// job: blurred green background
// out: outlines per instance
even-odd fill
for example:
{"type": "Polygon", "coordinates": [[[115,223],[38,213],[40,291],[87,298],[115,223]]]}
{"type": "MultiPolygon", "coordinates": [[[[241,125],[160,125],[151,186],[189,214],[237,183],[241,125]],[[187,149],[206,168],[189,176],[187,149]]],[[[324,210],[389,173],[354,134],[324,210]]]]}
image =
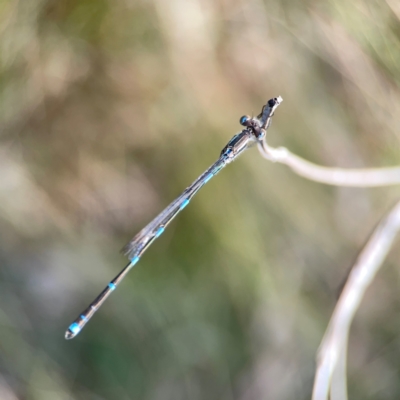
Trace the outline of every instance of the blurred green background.
{"type": "MultiPolygon", "coordinates": [[[[63,400],[67,399],[214,400],[310,399],[315,367],[315,356],[344,279],[371,230],[400,195],[400,188],[357,189],[328,187],[296,176],[288,168],[263,160],[254,147],[207,184],[149,251],[78,337],[70,342],[63,339],[66,328],[127,262],[118,250],[214,161],[229,139],[241,129],[238,120],[244,114],[257,115],[267,100],[280,94],[284,100],[276,113],[268,135],[271,146],[284,146],[313,162],[329,166],[370,167],[399,165],[400,137],[400,3],[395,0],[316,1],[106,0],[1,0],[0,13],[0,399],[63,400]]],[[[400,395],[400,248],[395,247],[367,293],[352,328],[349,353],[349,390],[351,399],[398,399],[400,395]]]]}

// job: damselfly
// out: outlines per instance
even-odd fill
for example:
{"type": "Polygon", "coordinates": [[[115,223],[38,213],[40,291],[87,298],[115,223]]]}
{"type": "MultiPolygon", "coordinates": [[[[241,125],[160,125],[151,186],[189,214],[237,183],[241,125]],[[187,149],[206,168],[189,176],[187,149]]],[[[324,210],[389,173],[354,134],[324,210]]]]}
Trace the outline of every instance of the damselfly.
{"type": "Polygon", "coordinates": [[[113,279],[99,295],[79,316],[68,328],[65,335],[65,339],[72,339],[77,335],[100,307],[111,293],[124,278],[132,267],[137,263],[143,254],[154,241],[157,238],[162,234],[170,222],[174,219],[177,214],[187,206],[191,199],[199,190],[204,185],[224,167],[233,161],[245,150],[255,143],[261,143],[265,137],[266,131],[271,123],[271,119],[276,109],[283,100],[280,96],[268,101],[263,108],[261,113],[256,117],[243,116],[240,120],[240,124],[245,127],[242,131],[234,136],[222,150],[219,159],[198,178],[176,199],[163,211],[134,237],[123,249],[130,261],[128,265],[113,279]]]}

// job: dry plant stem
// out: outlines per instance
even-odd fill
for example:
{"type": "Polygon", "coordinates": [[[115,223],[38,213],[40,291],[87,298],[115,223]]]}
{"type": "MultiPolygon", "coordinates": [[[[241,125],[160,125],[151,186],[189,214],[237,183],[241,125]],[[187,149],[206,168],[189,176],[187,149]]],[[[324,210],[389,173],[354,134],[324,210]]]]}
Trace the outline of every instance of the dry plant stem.
{"type": "Polygon", "coordinates": [[[351,322],[365,292],[375,276],[392,245],[396,235],[400,229],[400,200],[386,217],[380,222],[360,254],[348,278],[334,311],[319,351],[318,362],[312,397],[313,400],[326,400],[330,389],[331,400],[346,400],[347,396],[345,384],[346,380],[346,369],[345,356],[347,352],[347,342],[351,322]],[[333,388],[332,386],[336,381],[339,387],[333,388]]]}
{"type": "Polygon", "coordinates": [[[269,146],[265,140],[259,144],[259,150],[263,157],[271,161],[286,164],[297,174],[311,180],[331,185],[358,187],[371,187],[393,185],[400,184],[400,167],[379,168],[369,169],[347,169],[323,167],[312,163],[292,153],[287,149],[283,147],[275,148],[269,146]]]}
{"type": "Polygon", "coordinates": [[[336,366],[333,372],[330,384],[330,399],[333,400],[339,399],[342,400],[347,400],[347,387],[346,370],[347,352],[347,348],[342,347],[338,359],[336,366]]]}
{"type": "MultiPolygon", "coordinates": [[[[400,229],[400,200],[387,216],[380,223],[365,246],[352,269],[332,316],[320,348],[312,398],[314,400],[327,400],[330,393],[330,400],[347,400],[346,369],[347,343],[351,322],[365,292],[375,276],[392,245],[396,235],[400,229]]],[[[292,153],[284,147],[276,148],[270,147],[265,140],[259,144],[259,151],[265,159],[287,165],[297,174],[311,180],[331,185],[358,187],[373,187],[400,184],[400,167],[368,169],[347,169],[323,167],[312,163],[292,153]]]]}

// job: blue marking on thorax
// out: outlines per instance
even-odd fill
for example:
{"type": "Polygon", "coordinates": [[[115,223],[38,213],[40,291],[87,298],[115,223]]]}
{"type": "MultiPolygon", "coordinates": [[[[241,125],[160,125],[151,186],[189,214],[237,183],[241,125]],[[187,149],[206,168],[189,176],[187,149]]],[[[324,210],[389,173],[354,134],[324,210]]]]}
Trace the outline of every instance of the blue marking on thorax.
{"type": "Polygon", "coordinates": [[[136,264],[139,260],[139,256],[135,256],[135,257],[131,259],[131,262],[132,266],[136,264]]]}
{"type": "Polygon", "coordinates": [[[189,203],[189,199],[185,199],[181,205],[180,208],[181,210],[186,207],[189,203]]]}
{"type": "Polygon", "coordinates": [[[78,323],[75,322],[71,324],[68,329],[75,335],[79,333],[81,329],[81,328],[78,323]]]}
{"type": "Polygon", "coordinates": [[[161,228],[160,226],[156,232],[155,237],[157,238],[164,232],[165,228],[166,227],[161,226],[161,228]]]}
{"type": "Polygon", "coordinates": [[[240,119],[240,124],[242,125],[246,124],[244,123],[250,118],[247,116],[242,116],[240,119]]]}
{"type": "Polygon", "coordinates": [[[114,283],[110,282],[108,285],[108,286],[112,291],[116,289],[116,285],[114,283]]]}
{"type": "Polygon", "coordinates": [[[232,148],[228,147],[222,154],[222,157],[223,155],[225,159],[228,158],[229,158],[229,156],[232,152],[232,148]]]}
{"type": "Polygon", "coordinates": [[[204,181],[204,183],[206,183],[212,178],[214,174],[213,173],[209,173],[206,177],[204,181]]]}

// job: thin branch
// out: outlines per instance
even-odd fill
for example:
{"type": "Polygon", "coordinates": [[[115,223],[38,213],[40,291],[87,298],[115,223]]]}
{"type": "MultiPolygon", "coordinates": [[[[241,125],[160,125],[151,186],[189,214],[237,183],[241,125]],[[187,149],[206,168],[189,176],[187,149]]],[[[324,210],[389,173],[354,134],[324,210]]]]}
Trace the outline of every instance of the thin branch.
{"type": "Polygon", "coordinates": [[[258,145],[261,155],[268,160],[281,163],[287,165],[297,174],[311,180],[331,185],[341,186],[362,187],[371,187],[393,185],[400,184],[400,167],[396,167],[363,169],[350,169],[332,168],[316,165],[292,153],[287,149],[283,147],[275,148],[269,146],[265,140],[263,142],[259,142],[258,145]]]}
{"type": "MultiPolygon", "coordinates": [[[[380,222],[360,254],[350,274],[334,311],[319,351],[318,362],[312,397],[313,400],[326,400],[331,386],[333,373],[335,373],[335,379],[346,383],[346,365],[344,360],[340,361],[341,354],[345,357],[347,350],[347,343],[351,322],[366,290],[374,278],[389,250],[400,228],[400,200],[385,218],[380,222]]],[[[331,389],[332,400],[335,392],[339,395],[341,400],[347,400],[346,390],[342,388],[337,391],[331,389]]]]}

